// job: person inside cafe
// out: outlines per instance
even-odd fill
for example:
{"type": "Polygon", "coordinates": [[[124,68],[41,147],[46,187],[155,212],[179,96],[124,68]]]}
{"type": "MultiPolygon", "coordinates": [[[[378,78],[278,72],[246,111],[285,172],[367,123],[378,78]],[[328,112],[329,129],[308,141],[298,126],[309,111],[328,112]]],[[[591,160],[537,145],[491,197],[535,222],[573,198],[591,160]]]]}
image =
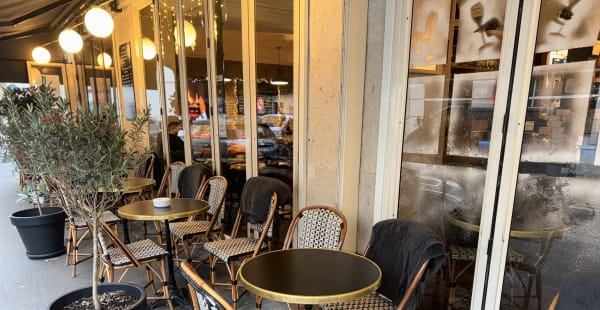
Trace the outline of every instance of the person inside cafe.
{"type": "Polygon", "coordinates": [[[180,161],[185,161],[184,148],[184,141],[180,138],[179,133],[182,129],[182,125],[180,121],[174,121],[169,123],[167,128],[168,130],[168,138],[169,142],[170,158],[171,162],[180,161]]]}

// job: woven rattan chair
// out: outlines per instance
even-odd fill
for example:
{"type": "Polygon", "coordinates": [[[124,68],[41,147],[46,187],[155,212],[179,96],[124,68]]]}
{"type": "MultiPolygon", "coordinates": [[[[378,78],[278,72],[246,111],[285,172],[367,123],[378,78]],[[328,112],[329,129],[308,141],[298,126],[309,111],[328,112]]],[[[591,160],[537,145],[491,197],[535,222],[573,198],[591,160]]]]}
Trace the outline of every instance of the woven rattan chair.
{"type": "Polygon", "coordinates": [[[283,249],[287,249],[291,247],[293,237],[297,231],[297,238],[294,248],[310,248],[341,249],[344,241],[347,229],[347,221],[345,217],[341,212],[334,208],[326,206],[310,206],[302,209],[295,215],[289,227],[283,245],[283,249]]]}
{"type": "Polygon", "coordinates": [[[418,304],[420,295],[418,284],[428,270],[433,273],[437,273],[442,267],[446,260],[446,252],[443,243],[438,235],[421,223],[398,219],[380,221],[373,228],[370,242],[365,255],[372,260],[382,269],[382,280],[381,285],[376,292],[355,300],[341,303],[322,305],[323,309],[329,310],[334,309],[377,309],[381,310],[394,309],[415,309],[418,304]]]}
{"type": "Polygon", "coordinates": [[[207,283],[199,276],[191,265],[186,262],[182,262],[181,267],[181,274],[188,284],[189,292],[192,302],[193,310],[233,310],[234,308],[207,283]]]}
{"type": "MultiPolygon", "coordinates": [[[[207,167],[199,164],[187,166],[182,162],[173,162],[165,170],[161,183],[155,197],[195,198],[200,200],[202,187],[205,181],[213,172],[207,167]],[[167,193],[167,187],[170,187],[169,193],[167,193]]],[[[162,221],[153,221],[154,224],[159,243],[163,244],[162,236],[163,226],[162,221]]],[[[148,234],[144,225],[144,237],[148,234]]]]}
{"type": "Polygon", "coordinates": [[[165,168],[164,173],[162,177],[160,186],[155,195],[157,197],[175,197],[179,188],[178,182],[180,174],[186,166],[184,162],[177,161],[167,165],[165,168]]]}
{"type": "MultiPolygon", "coordinates": [[[[168,253],[163,247],[149,239],[145,239],[128,244],[124,244],[104,222],[98,235],[100,244],[101,256],[100,272],[99,273],[101,283],[107,277],[107,282],[114,282],[115,270],[121,269],[124,270],[117,281],[121,283],[131,268],[141,267],[145,268],[148,282],[143,287],[152,286],[155,295],[159,294],[155,284],[154,276],[157,276],[162,287],[161,294],[158,298],[167,300],[170,309],[174,309],[170,300],[168,285],[167,284],[166,261],[168,253]],[[160,269],[156,269],[153,263],[159,263],[160,269]]],[[[156,297],[147,297],[154,300],[156,297]]]]}
{"type": "MultiPolygon", "coordinates": [[[[69,212],[68,217],[67,243],[65,265],[72,265],[72,277],[76,277],[76,269],[78,264],[92,257],[91,253],[85,253],[79,252],[79,247],[81,243],[90,233],[89,225],[86,221],[69,212]]],[[[71,210],[61,188],[55,180],[54,178],[46,176],[43,181],[48,185],[49,190],[62,206],[66,210],[71,210]]],[[[112,212],[107,210],[103,212],[101,220],[110,227],[115,234],[118,235],[118,225],[120,222],[120,218],[112,212]]]]}
{"type": "MultiPolygon", "coordinates": [[[[190,249],[190,245],[202,241],[210,241],[218,239],[211,236],[215,234],[222,238],[222,227],[219,219],[220,215],[220,211],[223,205],[227,187],[227,180],[221,176],[213,176],[206,181],[203,185],[199,195],[203,199],[207,190],[208,194],[209,209],[207,213],[209,217],[207,220],[196,220],[193,218],[188,219],[188,221],[170,223],[170,230],[174,240],[173,244],[177,245],[179,240],[186,255],[187,262],[191,262],[193,249],[190,249]]],[[[179,253],[178,249],[175,253],[179,253]]]]}
{"type": "MultiPolygon", "coordinates": [[[[67,245],[66,260],[65,265],[72,265],[72,277],[76,277],[76,268],[78,264],[92,257],[91,253],[85,253],[79,252],[79,248],[82,241],[86,239],[86,237],[90,235],[90,230],[87,222],[79,217],[68,218],[67,245]]],[[[108,210],[103,212],[102,221],[111,227],[113,232],[118,235],[118,225],[120,222],[120,218],[112,212],[108,210]]]]}
{"type": "MultiPolygon", "coordinates": [[[[302,209],[293,217],[284,240],[283,249],[287,249],[291,248],[293,238],[297,232],[297,239],[294,248],[316,248],[341,250],[345,237],[347,229],[347,221],[345,217],[339,210],[326,206],[310,206],[302,209]]],[[[256,302],[257,308],[261,308],[262,300],[262,296],[256,296],[256,302]]]]}
{"type": "Polygon", "coordinates": [[[205,243],[204,246],[208,253],[210,267],[211,281],[212,285],[227,285],[231,287],[232,299],[235,305],[238,299],[236,263],[244,259],[255,256],[262,250],[270,250],[273,231],[273,220],[278,203],[285,203],[290,195],[290,189],[286,184],[277,179],[259,176],[248,179],[244,186],[241,197],[241,206],[238,210],[234,223],[230,239],[221,240],[205,243]],[[218,260],[225,262],[230,278],[230,283],[215,283],[215,267],[218,260]],[[237,237],[242,223],[242,218],[246,221],[247,233],[246,237],[237,237]]]}

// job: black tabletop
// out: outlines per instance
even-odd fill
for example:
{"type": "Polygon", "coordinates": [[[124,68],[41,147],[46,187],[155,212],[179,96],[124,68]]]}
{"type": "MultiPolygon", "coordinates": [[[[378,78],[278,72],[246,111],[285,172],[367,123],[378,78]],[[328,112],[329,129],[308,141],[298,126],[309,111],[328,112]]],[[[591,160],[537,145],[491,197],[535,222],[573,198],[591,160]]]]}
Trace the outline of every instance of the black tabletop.
{"type": "Polygon", "coordinates": [[[350,300],[371,293],[379,286],[381,278],[381,271],[375,263],[365,257],[351,253],[333,250],[319,249],[291,249],[268,252],[247,261],[240,270],[240,280],[245,287],[253,293],[269,299],[298,304],[317,304],[350,300]]]}

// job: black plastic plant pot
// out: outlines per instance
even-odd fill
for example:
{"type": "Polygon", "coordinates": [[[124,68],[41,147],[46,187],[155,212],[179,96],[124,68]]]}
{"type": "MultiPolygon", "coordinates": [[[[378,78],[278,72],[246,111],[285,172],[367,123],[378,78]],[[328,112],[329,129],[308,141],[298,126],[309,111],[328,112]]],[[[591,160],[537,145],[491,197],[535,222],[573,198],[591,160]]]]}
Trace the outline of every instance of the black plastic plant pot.
{"type": "Polygon", "coordinates": [[[60,256],[66,252],[64,235],[66,214],[64,210],[60,207],[43,207],[41,216],[38,208],[33,208],[27,209],[13,213],[10,217],[11,223],[16,226],[18,232],[25,247],[27,256],[31,259],[45,259],[60,256]]]}
{"type": "MultiPolygon", "coordinates": [[[[110,283],[106,284],[102,284],[98,286],[98,294],[102,294],[108,292],[114,292],[122,290],[137,298],[137,302],[133,305],[127,308],[129,310],[144,310],[148,309],[146,301],[147,298],[145,290],[141,287],[132,283],[110,283]]],[[[92,294],[92,287],[86,287],[68,293],[60,297],[51,304],[48,309],[51,310],[61,310],[72,303],[81,299],[90,297],[92,294]]]]}

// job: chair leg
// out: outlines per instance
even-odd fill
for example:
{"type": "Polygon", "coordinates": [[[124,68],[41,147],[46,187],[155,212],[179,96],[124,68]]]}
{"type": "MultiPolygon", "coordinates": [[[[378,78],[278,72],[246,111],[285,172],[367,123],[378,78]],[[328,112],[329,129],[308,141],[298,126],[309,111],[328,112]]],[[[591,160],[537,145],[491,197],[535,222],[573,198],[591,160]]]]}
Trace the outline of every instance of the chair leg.
{"type": "Polygon", "coordinates": [[[166,271],[166,264],[165,260],[167,259],[163,259],[160,261],[160,265],[162,277],[161,282],[162,280],[162,286],[163,294],[166,299],[169,306],[169,309],[172,310],[174,309],[173,304],[170,298],[170,294],[168,284],[167,278],[168,279],[166,271]]]}
{"type": "Polygon", "coordinates": [[[152,286],[153,291],[155,295],[158,295],[158,291],[156,287],[154,279],[152,274],[152,270],[147,266],[146,267],[146,276],[148,283],[147,281],[146,287],[150,285],[152,286]]]}
{"type": "Polygon", "coordinates": [[[228,263],[228,269],[230,277],[231,285],[231,294],[233,303],[236,304],[238,300],[237,285],[237,280],[235,270],[235,263],[236,262],[232,261],[228,263]]]}
{"type": "Polygon", "coordinates": [[[214,287],[214,285],[216,281],[215,270],[217,257],[215,256],[211,253],[210,252],[208,256],[210,271],[210,277],[211,283],[214,287]]]}
{"type": "Polygon", "coordinates": [[[68,232],[67,234],[67,238],[66,255],[65,264],[67,267],[70,263],[70,260],[73,242],[73,238],[72,233],[73,235],[73,229],[72,225],[69,224],[68,232]]]}
{"type": "Polygon", "coordinates": [[[256,309],[259,310],[262,308],[262,297],[258,295],[255,296],[256,309]]]}

